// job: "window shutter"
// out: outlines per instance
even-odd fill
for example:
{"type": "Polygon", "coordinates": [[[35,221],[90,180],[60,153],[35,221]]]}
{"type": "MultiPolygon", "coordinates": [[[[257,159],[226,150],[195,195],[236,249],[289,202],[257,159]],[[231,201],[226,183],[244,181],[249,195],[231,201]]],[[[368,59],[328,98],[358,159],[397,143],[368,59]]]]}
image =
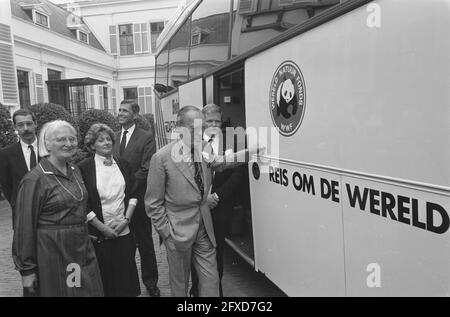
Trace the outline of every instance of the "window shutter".
{"type": "Polygon", "coordinates": [[[238,10],[238,14],[246,14],[253,13],[256,11],[257,7],[257,1],[253,0],[240,0],[239,3],[238,10]]]}
{"type": "Polygon", "coordinates": [[[12,42],[11,35],[11,30],[10,26],[0,23],[0,81],[1,85],[2,97],[5,103],[19,104],[17,81],[17,75],[14,62],[14,58],[12,42]]]}
{"type": "Polygon", "coordinates": [[[3,96],[2,81],[1,70],[0,72],[0,103],[4,103],[3,96]]]}
{"type": "Polygon", "coordinates": [[[43,103],[44,101],[44,94],[43,79],[42,74],[35,73],[35,82],[36,94],[36,98],[38,103],[43,103]]]}
{"type": "Polygon", "coordinates": [[[116,89],[112,88],[111,89],[111,95],[113,110],[115,114],[117,111],[117,104],[116,93],[116,89]]]}
{"type": "Polygon", "coordinates": [[[86,110],[88,110],[92,108],[91,104],[90,95],[90,91],[88,86],[87,89],[85,87],[84,92],[84,96],[86,103],[86,110]]]}
{"type": "Polygon", "coordinates": [[[153,113],[152,108],[152,88],[150,87],[145,87],[145,99],[146,109],[146,113],[153,113]]]}
{"type": "Polygon", "coordinates": [[[90,105],[94,110],[95,108],[95,97],[94,86],[90,85],[92,86],[89,86],[90,101],[90,105]]]}
{"type": "Polygon", "coordinates": [[[117,45],[117,26],[115,25],[111,25],[110,27],[109,25],[110,41],[110,48],[111,54],[115,54],[116,55],[118,54],[117,45]]]}
{"type": "Polygon", "coordinates": [[[142,23],[141,26],[142,44],[142,52],[149,52],[149,47],[148,40],[149,34],[148,30],[148,26],[146,23],[142,23]]]}
{"type": "Polygon", "coordinates": [[[140,87],[142,88],[138,88],[138,101],[139,105],[144,113],[152,113],[152,88],[150,87],[140,87]]]}
{"type": "Polygon", "coordinates": [[[103,91],[103,86],[98,86],[99,96],[99,103],[100,109],[104,109],[103,91]]]}
{"type": "Polygon", "coordinates": [[[142,45],[141,28],[141,24],[133,24],[133,34],[134,46],[134,50],[135,54],[138,53],[142,53],[142,45]]]}
{"type": "Polygon", "coordinates": [[[145,112],[145,90],[144,88],[138,88],[138,103],[141,109],[144,110],[143,112],[145,112]]]}

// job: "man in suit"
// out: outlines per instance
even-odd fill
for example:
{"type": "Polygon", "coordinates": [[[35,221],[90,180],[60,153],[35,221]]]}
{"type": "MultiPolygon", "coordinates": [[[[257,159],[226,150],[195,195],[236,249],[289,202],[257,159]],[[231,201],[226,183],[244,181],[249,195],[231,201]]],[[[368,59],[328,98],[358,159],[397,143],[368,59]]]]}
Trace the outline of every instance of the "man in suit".
{"type": "MultiPolygon", "coordinates": [[[[235,168],[225,170],[221,172],[218,171],[213,173],[213,180],[211,189],[208,195],[208,205],[211,211],[216,242],[216,252],[219,280],[219,292],[221,298],[223,295],[222,282],[223,272],[223,255],[225,244],[225,238],[228,233],[229,229],[234,205],[239,192],[240,186],[244,176],[244,171],[245,165],[235,168]]],[[[223,155],[227,151],[231,151],[236,150],[237,145],[233,143],[227,144],[226,134],[221,130],[222,122],[222,110],[218,105],[212,104],[208,104],[202,110],[205,120],[206,129],[203,136],[203,140],[210,144],[213,153],[217,155],[223,155]]],[[[194,269],[192,272],[192,287],[190,292],[193,297],[198,296],[198,279],[194,269]]]]}
{"type": "Polygon", "coordinates": [[[12,208],[13,217],[12,219],[14,223],[14,212],[19,184],[25,174],[37,165],[38,161],[38,149],[36,133],[37,125],[36,117],[31,111],[24,109],[19,109],[14,113],[12,118],[14,126],[20,138],[19,142],[10,145],[0,150],[0,183],[5,197],[9,202],[12,208]]]}
{"type": "Polygon", "coordinates": [[[198,291],[200,297],[211,296],[219,296],[219,280],[216,255],[216,243],[211,213],[209,208],[210,200],[209,193],[211,186],[213,170],[222,170],[235,167],[247,161],[252,152],[257,153],[257,150],[251,151],[246,150],[207,160],[202,152],[204,144],[202,139],[204,119],[201,110],[193,106],[185,106],[179,110],[177,118],[178,129],[181,133],[180,137],[158,151],[153,157],[151,162],[145,201],[147,214],[151,217],[156,229],[163,239],[166,248],[169,267],[169,277],[172,296],[183,297],[188,295],[191,262],[198,276],[198,291]]]}
{"type": "Polygon", "coordinates": [[[135,176],[135,180],[138,192],[138,202],[130,225],[132,233],[135,235],[141,259],[141,266],[142,280],[151,297],[160,297],[160,291],[157,286],[158,278],[158,272],[154,246],[152,236],[152,227],[151,220],[146,216],[144,202],[144,196],[146,191],[148,170],[151,158],[156,150],[155,142],[151,133],[136,127],[135,120],[140,110],[139,105],[132,100],[123,100],[119,106],[118,120],[122,130],[116,133],[116,142],[113,149],[114,156],[121,158],[129,163],[135,176]]]}

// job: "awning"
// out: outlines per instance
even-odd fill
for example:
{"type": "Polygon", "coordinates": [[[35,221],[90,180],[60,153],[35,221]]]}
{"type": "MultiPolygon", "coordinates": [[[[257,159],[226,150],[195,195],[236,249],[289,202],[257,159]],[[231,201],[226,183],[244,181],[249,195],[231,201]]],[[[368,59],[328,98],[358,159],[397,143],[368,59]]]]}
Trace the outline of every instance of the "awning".
{"type": "Polygon", "coordinates": [[[47,85],[54,86],[65,86],[69,87],[82,86],[99,85],[103,85],[107,84],[107,82],[95,79],[88,77],[84,77],[86,78],[76,78],[70,79],[56,80],[52,80],[46,81],[47,85]]]}

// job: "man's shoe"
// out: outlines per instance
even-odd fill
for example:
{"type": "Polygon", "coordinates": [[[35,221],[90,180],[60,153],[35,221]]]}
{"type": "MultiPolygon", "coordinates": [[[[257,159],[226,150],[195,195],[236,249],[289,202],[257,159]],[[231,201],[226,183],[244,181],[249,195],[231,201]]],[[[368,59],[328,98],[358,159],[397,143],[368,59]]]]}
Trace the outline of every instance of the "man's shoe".
{"type": "Polygon", "coordinates": [[[156,287],[147,287],[148,292],[151,297],[160,297],[160,292],[159,288],[155,286],[156,287]]]}

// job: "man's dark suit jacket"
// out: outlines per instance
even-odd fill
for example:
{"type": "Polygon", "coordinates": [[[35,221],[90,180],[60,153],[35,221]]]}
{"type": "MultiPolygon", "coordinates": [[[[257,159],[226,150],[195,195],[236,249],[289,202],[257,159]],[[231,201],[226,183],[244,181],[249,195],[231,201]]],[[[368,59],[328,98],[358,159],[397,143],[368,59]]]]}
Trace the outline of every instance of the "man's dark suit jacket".
{"type": "MultiPolygon", "coordinates": [[[[94,156],[82,160],[84,161],[78,163],[78,167],[80,168],[84,183],[89,194],[87,204],[87,213],[93,210],[100,222],[104,222],[101,202],[97,188],[96,169],[94,156]]],[[[136,188],[134,185],[134,177],[130,165],[125,160],[116,158],[114,158],[124,178],[126,186],[125,187],[125,213],[128,206],[128,203],[131,198],[137,198],[136,192],[136,188]]],[[[89,226],[89,233],[101,239],[105,238],[97,229],[92,226],[89,226]]]]}
{"type": "Polygon", "coordinates": [[[16,199],[18,191],[18,187],[22,179],[28,171],[25,159],[21,146],[20,141],[4,148],[0,150],[0,183],[2,187],[3,192],[6,198],[9,202],[13,210],[16,203],[16,199]]]}
{"type": "Polygon", "coordinates": [[[151,158],[156,151],[156,147],[154,139],[151,133],[141,129],[136,126],[124,151],[122,157],[120,154],[121,130],[115,133],[116,141],[113,148],[113,156],[121,158],[128,162],[134,175],[138,194],[138,202],[137,209],[143,209],[145,214],[144,203],[144,197],[146,190],[148,172],[151,158]]]}
{"type": "MultiPolygon", "coordinates": [[[[238,199],[237,195],[241,189],[244,176],[244,172],[248,165],[244,164],[244,165],[232,169],[228,169],[221,172],[215,172],[213,180],[211,193],[216,193],[219,197],[220,200],[217,206],[212,211],[213,218],[217,218],[221,220],[217,221],[224,227],[228,225],[232,215],[232,210],[237,199],[238,199]],[[227,218],[227,221],[226,221],[222,218],[227,218]]],[[[224,155],[226,150],[230,149],[236,152],[237,148],[236,141],[233,145],[233,148],[227,148],[226,137],[225,131],[223,134],[223,138],[219,139],[219,155],[224,155]]],[[[223,228],[225,235],[228,228],[223,228]]]]}

